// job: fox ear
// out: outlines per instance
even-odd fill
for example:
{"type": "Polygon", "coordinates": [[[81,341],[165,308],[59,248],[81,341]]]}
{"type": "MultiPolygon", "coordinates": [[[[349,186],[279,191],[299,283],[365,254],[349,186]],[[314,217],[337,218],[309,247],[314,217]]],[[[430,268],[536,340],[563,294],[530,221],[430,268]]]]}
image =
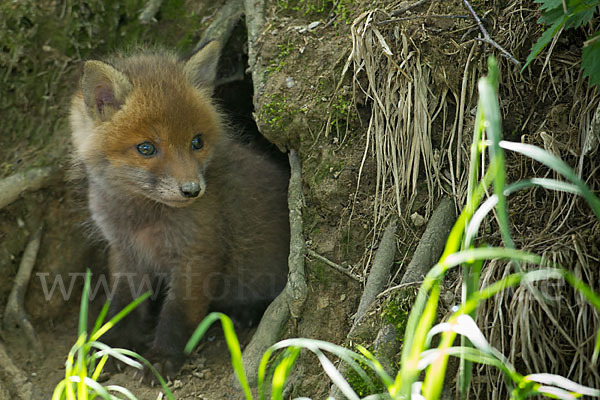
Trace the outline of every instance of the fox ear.
{"type": "Polygon", "coordinates": [[[132,88],[130,80],[122,73],[106,63],[92,60],[85,63],[81,85],[85,104],[89,112],[100,120],[105,121],[111,118],[114,113],[120,109],[132,88]]]}
{"type": "Polygon", "coordinates": [[[211,41],[189,59],[184,66],[184,72],[186,77],[191,84],[200,89],[207,89],[211,91],[214,89],[214,83],[216,78],[217,68],[221,47],[219,41],[211,41]]]}

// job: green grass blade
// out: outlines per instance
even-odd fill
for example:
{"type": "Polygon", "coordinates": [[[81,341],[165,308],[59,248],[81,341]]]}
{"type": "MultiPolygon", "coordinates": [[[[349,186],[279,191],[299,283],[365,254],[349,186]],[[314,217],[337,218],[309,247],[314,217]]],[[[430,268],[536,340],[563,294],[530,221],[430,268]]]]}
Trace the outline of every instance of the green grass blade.
{"type": "Polygon", "coordinates": [[[208,315],[203,319],[195,330],[185,347],[184,351],[186,354],[190,354],[213,323],[221,318],[221,314],[214,312],[208,315]]]}
{"type": "Polygon", "coordinates": [[[364,356],[369,360],[368,366],[375,372],[382,381],[386,387],[390,387],[394,384],[394,380],[387,372],[383,367],[380,362],[376,359],[374,355],[361,345],[357,345],[357,350],[364,356]]]}
{"type": "Polygon", "coordinates": [[[587,202],[598,219],[600,219],[600,199],[594,195],[581,178],[579,178],[569,165],[559,158],[539,147],[527,144],[505,141],[501,141],[500,145],[502,148],[522,154],[543,164],[557,172],[577,186],[580,191],[582,196],[587,202]]]}
{"type": "MultiPolygon", "coordinates": [[[[323,351],[327,351],[327,352],[335,355],[346,363],[359,375],[360,379],[368,385],[374,387],[373,381],[360,366],[359,362],[370,365],[369,360],[364,356],[342,347],[331,343],[319,340],[311,339],[296,338],[283,340],[273,345],[270,349],[275,351],[292,346],[302,347],[312,352],[317,355],[323,351]]],[[[344,385],[343,381],[337,382],[332,380],[335,385],[344,385]]],[[[260,364],[262,365],[266,357],[264,357],[260,364]]],[[[334,374],[337,380],[337,375],[334,374]]]]}
{"type": "MultiPolygon", "coordinates": [[[[397,374],[395,382],[390,391],[393,397],[398,393],[403,397],[409,398],[411,392],[413,383],[417,380],[419,374],[418,365],[420,354],[425,349],[426,335],[432,325],[435,318],[440,291],[440,285],[439,280],[431,278],[433,286],[427,300],[427,292],[420,290],[417,299],[421,303],[426,299],[422,314],[416,314],[417,321],[413,339],[410,346],[406,359],[402,359],[402,368],[397,374]],[[420,294],[424,292],[424,297],[419,299],[420,294]]],[[[409,317],[409,323],[414,311],[414,306],[409,317]]],[[[427,290],[425,282],[421,288],[427,290]]],[[[440,272],[434,272],[437,274],[442,275],[440,272]]],[[[434,266],[433,271],[437,268],[434,266]]]]}
{"type": "Polygon", "coordinates": [[[95,381],[87,377],[82,379],[77,376],[73,376],[69,378],[71,382],[79,384],[84,388],[78,396],[77,400],[83,400],[83,398],[87,398],[88,389],[86,388],[91,388],[96,394],[107,400],[111,400],[114,398],[110,394],[102,385],[95,381]]]}
{"type": "Polygon", "coordinates": [[[150,291],[143,294],[139,297],[128,304],[125,308],[120,311],[112,318],[101,327],[90,337],[90,341],[96,341],[105,333],[134,309],[151,295],[150,291]]]}
{"type": "Polygon", "coordinates": [[[120,393],[124,395],[130,400],[137,400],[137,398],[127,389],[123,387],[116,385],[110,385],[105,388],[109,391],[116,392],[120,393]]]}
{"type": "Polygon", "coordinates": [[[283,393],[285,386],[287,380],[296,361],[301,349],[300,347],[293,346],[286,349],[282,359],[275,368],[272,383],[272,399],[277,400],[283,400],[283,393]]]}
{"type": "Polygon", "coordinates": [[[356,394],[350,385],[336,368],[330,360],[320,351],[317,348],[314,352],[317,356],[325,373],[327,374],[333,383],[337,386],[347,399],[352,400],[360,400],[359,396],[356,394]]]}
{"type": "MultiPolygon", "coordinates": [[[[422,388],[422,393],[426,399],[435,400],[439,399],[441,395],[448,361],[448,355],[443,351],[438,354],[433,363],[427,368],[427,370],[422,388]]],[[[451,346],[455,339],[457,333],[451,332],[446,332],[447,334],[443,336],[438,349],[445,349],[451,346]]],[[[421,369],[421,363],[419,363],[417,369],[421,369]]]]}
{"type": "Polygon", "coordinates": [[[62,379],[56,386],[53,392],[53,394],[51,400],[61,400],[65,398],[66,387],[67,383],[66,379],[62,379]]]}
{"type": "Polygon", "coordinates": [[[263,354],[260,362],[258,370],[257,379],[257,384],[259,395],[260,400],[266,400],[265,386],[264,384],[267,367],[271,356],[274,350],[270,348],[263,354]]]}
{"type": "Polygon", "coordinates": [[[105,355],[101,357],[100,361],[98,364],[94,369],[91,375],[93,380],[97,380],[101,373],[105,365],[105,364],[108,359],[108,355],[106,353],[105,355]]]}
{"type": "Polygon", "coordinates": [[[428,365],[432,363],[435,359],[439,358],[441,354],[448,356],[463,357],[472,362],[482,364],[493,366],[501,370],[508,376],[515,374],[514,379],[519,380],[519,374],[515,371],[510,370],[504,363],[493,355],[472,347],[467,347],[457,346],[455,347],[449,347],[442,350],[438,348],[424,351],[420,365],[423,370],[428,365]]]}
{"type": "Polygon", "coordinates": [[[78,329],[78,335],[81,335],[87,332],[87,328],[88,305],[89,303],[89,294],[91,275],[91,271],[87,268],[84,282],[84,286],[81,299],[80,306],[79,320],[78,329]]]}
{"type": "Polygon", "coordinates": [[[141,365],[143,364],[135,360],[133,355],[134,353],[137,357],[137,353],[132,352],[131,350],[119,348],[113,348],[103,343],[99,342],[90,342],[91,347],[95,348],[99,350],[95,355],[98,358],[102,358],[106,356],[112,357],[125,364],[136,369],[141,370],[143,366],[141,365]]]}
{"type": "Polygon", "coordinates": [[[523,378],[527,381],[531,381],[547,385],[551,385],[570,392],[588,396],[600,397],[600,390],[585,386],[577,383],[559,375],[544,373],[540,373],[538,374],[529,374],[523,378]]]}
{"type": "Polygon", "coordinates": [[[213,312],[206,316],[202,322],[198,326],[190,339],[186,345],[184,350],[187,354],[191,353],[200,340],[209,328],[215,321],[220,320],[228,348],[230,353],[232,365],[237,378],[244,392],[246,399],[252,399],[252,396],[243,365],[241,349],[234,327],[233,323],[229,317],[223,313],[213,312]]]}
{"type": "Polygon", "coordinates": [[[591,360],[592,365],[597,365],[600,353],[600,329],[599,329],[596,336],[596,341],[594,349],[591,360]]]}
{"type": "Polygon", "coordinates": [[[246,399],[251,400],[252,396],[250,388],[247,379],[242,360],[242,354],[240,344],[234,329],[234,325],[230,318],[221,313],[220,317],[227,345],[229,349],[231,357],[231,361],[237,378],[244,392],[246,399]]]}
{"type": "MultiPolygon", "coordinates": [[[[539,186],[547,189],[571,193],[581,195],[582,193],[578,186],[565,182],[547,178],[533,178],[531,179],[518,181],[506,186],[504,192],[507,197],[520,190],[534,186],[539,186]]],[[[492,195],[481,204],[470,220],[465,233],[465,243],[472,243],[474,238],[476,235],[483,220],[496,205],[498,201],[498,197],[496,195],[492,195]]]]}
{"type": "Polygon", "coordinates": [[[105,317],[106,317],[110,305],[110,301],[106,301],[97,318],[95,322],[95,324],[91,333],[89,335],[93,337],[100,328],[101,327],[105,317]]]}
{"type": "Polygon", "coordinates": [[[482,78],[478,81],[479,99],[479,107],[482,107],[486,125],[486,132],[491,142],[489,149],[490,155],[490,165],[493,165],[495,173],[494,180],[494,194],[498,196],[497,209],[497,217],[503,241],[506,247],[511,248],[515,247],[510,233],[508,213],[504,190],[506,178],[504,153],[499,144],[502,138],[500,110],[497,93],[497,78],[498,72],[496,60],[492,57],[488,58],[489,77],[482,78]]]}

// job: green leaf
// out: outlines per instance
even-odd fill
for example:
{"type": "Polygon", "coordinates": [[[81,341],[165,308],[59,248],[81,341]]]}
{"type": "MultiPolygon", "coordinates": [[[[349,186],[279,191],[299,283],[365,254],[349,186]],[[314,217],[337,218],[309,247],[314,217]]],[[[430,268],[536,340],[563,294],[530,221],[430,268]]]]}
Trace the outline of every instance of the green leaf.
{"type": "Polygon", "coordinates": [[[554,22],[551,27],[544,32],[537,41],[532,47],[531,51],[527,58],[526,62],[521,71],[523,71],[530,64],[533,59],[537,57],[546,46],[550,43],[553,38],[563,27],[567,19],[567,16],[563,16],[563,18],[554,22]]]}
{"type": "Polygon", "coordinates": [[[565,28],[576,28],[587,23],[592,20],[598,6],[598,2],[596,1],[589,2],[589,0],[573,0],[568,2],[568,9],[567,11],[568,19],[565,25],[565,28]]]}
{"type": "Polygon", "coordinates": [[[549,10],[560,7],[562,10],[562,1],[564,0],[535,0],[535,3],[541,4],[540,6],[540,10],[545,11],[545,10],[549,10]]]}
{"type": "Polygon", "coordinates": [[[581,67],[584,73],[584,77],[590,77],[589,85],[594,86],[600,84],[600,31],[594,34],[591,39],[587,40],[588,45],[584,46],[582,52],[582,63],[581,67]]]}

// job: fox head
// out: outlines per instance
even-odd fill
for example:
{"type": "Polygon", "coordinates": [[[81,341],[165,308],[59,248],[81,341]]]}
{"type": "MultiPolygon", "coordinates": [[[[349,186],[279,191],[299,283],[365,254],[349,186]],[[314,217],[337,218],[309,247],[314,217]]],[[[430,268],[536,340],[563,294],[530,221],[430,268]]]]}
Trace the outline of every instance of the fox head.
{"type": "Polygon", "coordinates": [[[215,149],[223,135],[221,118],[211,100],[220,49],[218,42],[211,42],[184,63],[173,54],[162,52],[144,52],[128,57],[117,57],[108,61],[87,61],[84,65],[80,88],[73,100],[70,118],[75,157],[85,165],[90,179],[101,180],[105,187],[114,187],[133,195],[139,195],[173,207],[187,206],[206,191],[205,170],[215,149]]]}

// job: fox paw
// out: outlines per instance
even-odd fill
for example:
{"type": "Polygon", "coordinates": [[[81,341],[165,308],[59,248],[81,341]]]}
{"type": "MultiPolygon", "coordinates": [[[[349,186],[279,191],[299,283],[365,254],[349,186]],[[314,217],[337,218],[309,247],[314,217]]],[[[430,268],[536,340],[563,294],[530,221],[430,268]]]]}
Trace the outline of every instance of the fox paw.
{"type": "MultiPolygon", "coordinates": [[[[152,365],[154,369],[165,381],[175,377],[183,364],[184,360],[183,355],[177,355],[169,354],[156,348],[153,348],[147,353],[146,358],[152,365]]],[[[142,379],[145,383],[153,385],[158,383],[159,381],[153,370],[147,366],[144,366],[142,379]]]]}

